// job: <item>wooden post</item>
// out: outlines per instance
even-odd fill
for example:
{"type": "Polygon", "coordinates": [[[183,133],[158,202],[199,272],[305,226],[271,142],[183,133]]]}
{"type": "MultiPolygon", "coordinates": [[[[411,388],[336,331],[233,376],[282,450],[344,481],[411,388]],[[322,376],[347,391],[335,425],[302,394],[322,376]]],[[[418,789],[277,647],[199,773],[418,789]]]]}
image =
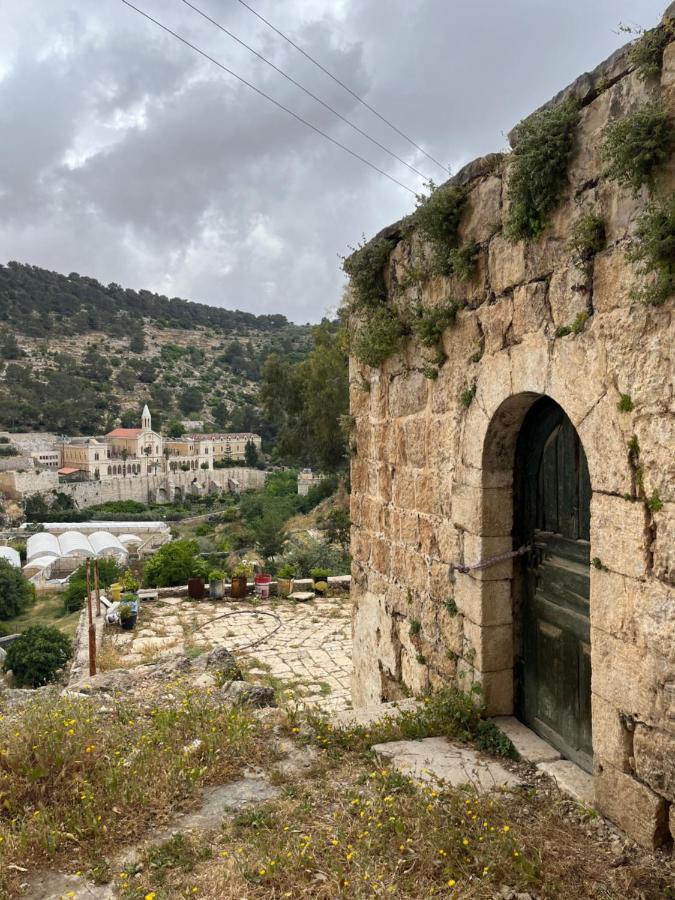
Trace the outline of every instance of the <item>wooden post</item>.
{"type": "Polygon", "coordinates": [[[85,566],[86,568],[86,579],[87,601],[89,627],[88,632],[89,666],[89,672],[90,676],[96,676],[96,628],[93,621],[93,615],[90,576],[90,559],[87,557],[85,566]]]}
{"type": "Polygon", "coordinates": [[[97,609],[96,614],[97,618],[101,616],[101,597],[100,593],[99,570],[99,563],[97,558],[94,562],[94,580],[96,596],[96,601],[97,609]]]}

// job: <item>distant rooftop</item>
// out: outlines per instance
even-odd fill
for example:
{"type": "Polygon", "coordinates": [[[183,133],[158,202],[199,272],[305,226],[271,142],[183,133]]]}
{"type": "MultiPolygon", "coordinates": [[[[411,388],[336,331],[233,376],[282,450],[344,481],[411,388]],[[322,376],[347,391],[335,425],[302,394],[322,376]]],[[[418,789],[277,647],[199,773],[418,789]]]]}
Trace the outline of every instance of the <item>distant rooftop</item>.
{"type": "Polygon", "coordinates": [[[253,433],[248,433],[189,433],[183,436],[191,440],[231,440],[254,439],[260,439],[260,435],[253,433]]]}

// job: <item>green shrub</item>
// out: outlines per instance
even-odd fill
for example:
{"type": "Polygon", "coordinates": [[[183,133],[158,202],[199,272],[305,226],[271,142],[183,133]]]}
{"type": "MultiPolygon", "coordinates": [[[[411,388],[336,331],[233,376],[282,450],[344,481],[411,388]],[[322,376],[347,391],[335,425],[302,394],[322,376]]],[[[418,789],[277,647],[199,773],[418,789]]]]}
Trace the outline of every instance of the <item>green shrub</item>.
{"type": "Polygon", "coordinates": [[[19,686],[38,687],[54,680],[58,671],[63,668],[72,655],[72,642],[56,628],[43,625],[30,626],[16,641],[9,646],[4,664],[4,670],[13,672],[19,686]]]}
{"type": "Polygon", "coordinates": [[[196,575],[200,569],[199,562],[196,555],[200,549],[195,541],[185,540],[176,540],[162,546],[146,563],[144,571],[144,580],[147,587],[159,587],[183,585],[187,583],[188,579],[196,575]]]}
{"type": "Polygon", "coordinates": [[[471,281],[475,278],[477,272],[478,260],[480,252],[480,246],[475,240],[471,240],[460,247],[450,250],[448,257],[448,265],[451,273],[462,282],[471,281]]]}
{"type": "MultiPolygon", "coordinates": [[[[64,596],[64,612],[69,613],[83,608],[86,596],[86,566],[83,562],[71,575],[64,596]]],[[[106,588],[119,580],[121,573],[120,568],[114,560],[102,559],[99,562],[99,583],[101,588],[106,588]]],[[[91,589],[94,590],[93,566],[92,568],[91,581],[91,589]]]]}
{"type": "Polygon", "coordinates": [[[471,386],[465,389],[460,395],[460,402],[465,408],[469,408],[475,396],[477,388],[477,384],[474,382],[471,386]]]}
{"type": "Polygon", "coordinates": [[[420,195],[417,199],[417,208],[414,214],[414,224],[421,237],[433,246],[433,270],[439,274],[452,275],[452,266],[449,253],[458,246],[458,230],[466,200],[466,193],[464,189],[448,185],[437,187],[431,182],[429,195],[420,195]]]}
{"type": "Polygon", "coordinates": [[[513,241],[538,238],[547,224],[551,214],[558,204],[561,193],[565,185],[568,165],[573,153],[575,129],[579,118],[578,108],[574,102],[568,101],[551,108],[539,111],[522,122],[514,129],[513,142],[514,147],[509,177],[508,194],[511,208],[505,231],[508,238],[513,241]]]}
{"type": "Polygon", "coordinates": [[[23,575],[21,570],[11,565],[4,557],[0,562],[0,619],[10,619],[22,613],[27,606],[35,600],[35,588],[23,575]]]}
{"type": "Polygon", "coordinates": [[[374,368],[378,367],[391,356],[400,351],[405,334],[405,329],[395,310],[386,306],[382,306],[372,311],[364,321],[356,327],[350,338],[350,348],[353,355],[365,364],[374,368]]]}
{"type": "Polygon", "coordinates": [[[429,309],[420,307],[417,317],[413,319],[412,326],[413,333],[423,345],[430,347],[436,346],[441,339],[444,331],[455,323],[460,304],[456,301],[450,301],[443,305],[429,309]]]}
{"type": "Polygon", "coordinates": [[[646,209],[637,223],[633,244],[627,254],[628,260],[638,263],[637,269],[640,274],[655,277],[654,283],[634,292],[635,298],[652,305],[658,305],[675,292],[675,192],[666,199],[652,202],[646,209]]]}
{"type": "Polygon", "coordinates": [[[376,306],[386,301],[387,293],[384,271],[395,244],[393,240],[382,238],[376,238],[360,248],[343,262],[343,269],[350,278],[350,285],[352,292],[351,304],[353,308],[359,308],[376,306]]]}
{"type": "Polygon", "coordinates": [[[659,76],[662,68],[664,50],[673,35],[673,20],[669,20],[661,27],[646,31],[634,44],[630,51],[629,58],[643,80],[659,76]]]}
{"type": "Polygon", "coordinates": [[[645,184],[653,189],[655,170],[669,158],[672,149],[675,133],[671,122],[665,109],[657,103],[645,103],[634,112],[612,123],[605,129],[602,147],[602,154],[608,165],[605,176],[631,189],[636,195],[645,184]]]}
{"type": "Polygon", "coordinates": [[[620,394],[620,398],[617,406],[619,411],[624,412],[630,412],[634,410],[634,405],[631,397],[627,394],[620,394]]]}
{"type": "Polygon", "coordinates": [[[577,262],[583,263],[588,261],[597,253],[603,250],[606,245],[606,234],[605,223],[602,217],[594,213],[587,213],[579,218],[574,224],[571,229],[567,245],[577,262]]]}
{"type": "Polygon", "coordinates": [[[421,632],[421,622],[418,620],[410,620],[409,631],[410,636],[418,636],[421,632]]]}
{"type": "Polygon", "coordinates": [[[649,509],[653,512],[660,512],[663,508],[663,503],[657,490],[655,488],[651,496],[647,500],[647,505],[649,509]]]}
{"type": "Polygon", "coordinates": [[[577,335],[582,332],[589,317],[588,313],[584,311],[577,314],[574,321],[571,325],[566,325],[560,326],[556,329],[555,334],[556,337],[563,337],[572,334],[577,335]]]}

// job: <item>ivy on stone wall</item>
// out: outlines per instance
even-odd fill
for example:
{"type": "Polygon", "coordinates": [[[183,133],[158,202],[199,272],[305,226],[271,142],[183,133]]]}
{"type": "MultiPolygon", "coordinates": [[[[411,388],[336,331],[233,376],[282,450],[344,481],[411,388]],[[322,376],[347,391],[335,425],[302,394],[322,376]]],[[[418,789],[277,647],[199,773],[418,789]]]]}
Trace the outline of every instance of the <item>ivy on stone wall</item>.
{"type": "Polygon", "coordinates": [[[637,271],[649,280],[647,284],[633,292],[634,299],[652,305],[659,305],[675,292],[675,193],[671,193],[668,198],[651,202],[638,220],[634,234],[634,242],[626,254],[629,261],[637,263],[637,271]]]}
{"type": "Polygon", "coordinates": [[[608,165],[605,176],[624,186],[630,187],[636,196],[644,185],[653,188],[657,168],[669,159],[675,140],[675,130],[665,109],[659,104],[650,102],[642,105],[632,113],[608,125],[605,129],[602,148],[602,154],[608,165]]]}
{"type": "Polygon", "coordinates": [[[513,241],[536,239],[541,235],[558,203],[566,182],[568,165],[573,153],[575,131],[579,118],[578,106],[572,99],[549,108],[539,111],[520,123],[514,130],[512,139],[513,151],[509,173],[508,192],[510,210],[505,231],[508,238],[513,241]]]}

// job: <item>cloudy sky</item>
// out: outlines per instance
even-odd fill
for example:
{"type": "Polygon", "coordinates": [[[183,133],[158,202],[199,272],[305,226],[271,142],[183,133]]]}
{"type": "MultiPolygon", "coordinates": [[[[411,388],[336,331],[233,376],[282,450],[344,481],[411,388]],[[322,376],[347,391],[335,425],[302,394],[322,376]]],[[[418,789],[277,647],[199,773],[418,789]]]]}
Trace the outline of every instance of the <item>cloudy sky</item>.
{"type": "MultiPolygon", "coordinates": [[[[414,208],[414,197],[298,122],[116,0],[0,0],[0,262],[14,259],[65,272],[75,271],[129,286],[260,313],[281,312],[296,322],[315,321],[337,305],[341,290],[340,253],[414,208]]],[[[506,147],[505,134],[517,121],[626,41],[617,24],[654,25],[667,0],[278,0],[246,1],[437,159],[454,170],[475,156],[506,147]]],[[[414,191],[423,180],[315,102],[179,0],[134,0],[135,4],[414,191]]],[[[249,12],[239,0],[192,0],[195,4],[412,166],[438,182],[444,172],[373,115],[249,12]]]]}

